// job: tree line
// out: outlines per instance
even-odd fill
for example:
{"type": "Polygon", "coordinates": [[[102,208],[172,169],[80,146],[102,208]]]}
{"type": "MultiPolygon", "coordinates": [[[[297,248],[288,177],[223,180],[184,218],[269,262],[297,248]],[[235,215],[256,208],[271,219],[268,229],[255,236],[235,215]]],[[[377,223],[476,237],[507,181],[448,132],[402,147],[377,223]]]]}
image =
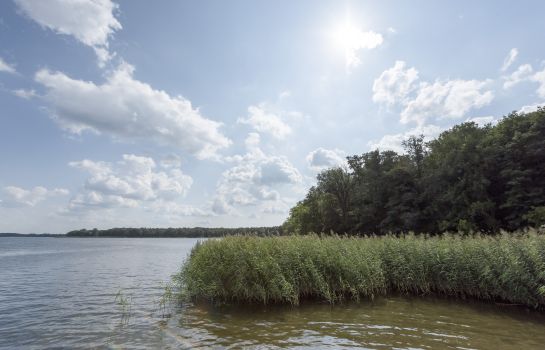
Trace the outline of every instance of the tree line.
{"type": "Polygon", "coordinates": [[[317,184],[310,189],[305,198],[294,206],[283,226],[285,231],[297,233],[318,232],[331,232],[357,234],[379,234],[409,232],[439,233],[448,231],[493,233],[502,230],[512,231],[530,226],[539,226],[545,224],[545,107],[531,113],[512,113],[504,117],[495,125],[480,126],[472,122],[459,124],[444,132],[437,139],[426,142],[423,136],[412,136],[403,142],[404,154],[377,150],[347,157],[347,166],[324,170],[317,175],[317,184]]]}
{"type": "Polygon", "coordinates": [[[256,235],[260,236],[281,235],[282,231],[281,227],[277,226],[275,227],[252,227],[230,228],[207,228],[203,227],[183,228],[114,228],[102,230],[96,229],[85,229],[70,231],[65,236],[72,237],[144,237],[148,238],[159,237],[186,238],[211,238],[239,234],[256,235]]]}

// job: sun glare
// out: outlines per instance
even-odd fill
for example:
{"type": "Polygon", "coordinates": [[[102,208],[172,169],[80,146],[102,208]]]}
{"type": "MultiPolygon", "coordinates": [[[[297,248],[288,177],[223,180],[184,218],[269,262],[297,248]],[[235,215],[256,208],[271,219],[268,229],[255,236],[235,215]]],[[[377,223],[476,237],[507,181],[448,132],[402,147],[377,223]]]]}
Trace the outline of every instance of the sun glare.
{"type": "Polygon", "coordinates": [[[361,49],[373,49],[382,44],[383,38],[381,34],[371,31],[364,31],[357,26],[353,24],[349,18],[346,19],[331,30],[330,35],[331,40],[336,51],[343,52],[347,68],[358,66],[361,62],[358,53],[361,49]]]}
{"type": "Polygon", "coordinates": [[[334,43],[339,49],[344,50],[352,49],[357,47],[358,45],[360,34],[361,32],[349,21],[344,21],[333,30],[332,34],[332,38],[334,43]]]}

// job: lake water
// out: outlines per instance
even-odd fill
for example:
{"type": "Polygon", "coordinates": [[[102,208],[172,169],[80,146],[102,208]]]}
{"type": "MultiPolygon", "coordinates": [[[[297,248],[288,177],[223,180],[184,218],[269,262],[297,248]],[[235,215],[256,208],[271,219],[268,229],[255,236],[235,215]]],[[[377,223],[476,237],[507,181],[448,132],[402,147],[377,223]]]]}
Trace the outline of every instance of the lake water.
{"type": "Polygon", "coordinates": [[[393,297],[355,304],[351,303],[342,305],[307,304],[299,307],[212,307],[208,305],[185,305],[175,310],[171,318],[163,319],[158,303],[163,292],[162,285],[180,266],[197,239],[25,238],[0,238],[0,349],[83,348],[137,348],[206,349],[210,348],[293,349],[449,349],[545,349],[545,314],[513,308],[470,302],[458,302],[442,299],[393,297]],[[119,293],[126,302],[125,308],[115,298],[119,293]]]}

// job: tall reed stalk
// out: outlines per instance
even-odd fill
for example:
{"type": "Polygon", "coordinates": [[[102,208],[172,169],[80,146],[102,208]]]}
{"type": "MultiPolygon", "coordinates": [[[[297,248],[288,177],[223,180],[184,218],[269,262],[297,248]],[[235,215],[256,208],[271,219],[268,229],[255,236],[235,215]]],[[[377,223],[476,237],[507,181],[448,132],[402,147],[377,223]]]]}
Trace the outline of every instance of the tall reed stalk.
{"type": "Polygon", "coordinates": [[[258,303],[287,303],[297,305],[302,299],[314,299],[335,303],[346,299],[355,300],[393,293],[417,295],[436,294],[465,298],[474,298],[514,304],[520,304],[539,309],[545,309],[545,236],[532,232],[513,234],[482,236],[445,235],[432,237],[409,235],[400,237],[388,236],[359,238],[349,237],[309,235],[305,236],[267,237],[238,236],[206,241],[195,246],[179,274],[174,278],[185,296],[215,302],[258,303]]]}

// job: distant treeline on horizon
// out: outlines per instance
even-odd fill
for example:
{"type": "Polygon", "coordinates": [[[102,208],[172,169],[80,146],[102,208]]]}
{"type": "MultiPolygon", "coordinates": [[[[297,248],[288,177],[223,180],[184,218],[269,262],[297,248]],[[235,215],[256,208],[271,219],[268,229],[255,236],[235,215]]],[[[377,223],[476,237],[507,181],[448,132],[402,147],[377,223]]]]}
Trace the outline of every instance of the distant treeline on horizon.
{"type": "Polygon", "coordinates": [[[214,228],[196,227],[190,228],[186,227],[182,228],[114,228],[102,230],[96,229],[83,229],[71,231],[66,234],[67,237],[141,237],[154,238],[152,237],[199,238],[220,237],[239,234],[249,234],[262,236],[279,235],[283,234],[281,226],[274,226],[272,227],[252,227],[230,228],[214,228]]]}
{"type": "Polygon", "coordinates": [[[62,237],[66,235],[62,234],[58,234],[44,233],[32,233],[26,234],[7,232],[3,232],[5,233],[0,232],[0,237],[62,237]]]}

